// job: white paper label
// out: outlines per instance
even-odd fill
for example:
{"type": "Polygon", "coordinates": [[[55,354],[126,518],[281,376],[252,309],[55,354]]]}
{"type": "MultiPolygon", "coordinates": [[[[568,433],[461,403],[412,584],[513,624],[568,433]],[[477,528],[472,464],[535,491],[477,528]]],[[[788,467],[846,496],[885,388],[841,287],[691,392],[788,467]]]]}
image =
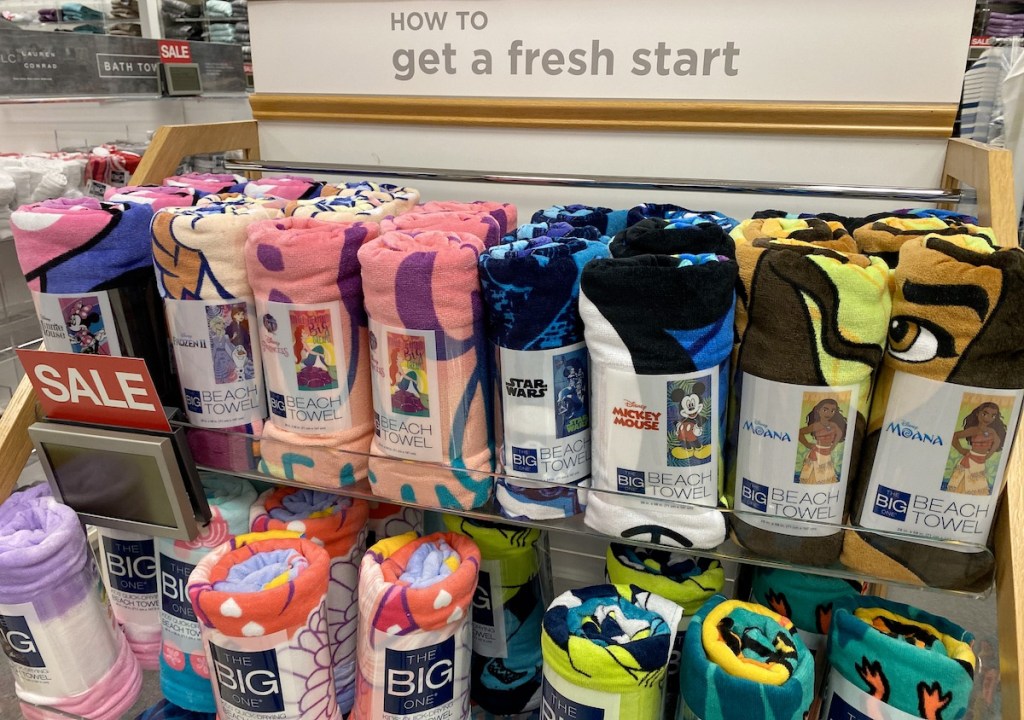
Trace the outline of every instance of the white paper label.
{"type": "Polygon", "coordinates": [[[477,587],[474,594],[472,614],[473,622],[473,649],[477,654],[493,658],[508,658],[507,641],[505,633],[504,599],[502,580],[501,563],[497,560],[482,560],[480,568],[477,587]]]}
{"type": "Polygon", "coordinates": [[[859,393],[858,385],[823,387],[780,383],[744,374],[742,378],[736,472],[737,510],[744,522],[766,530],[793,535],[824,537],[837,531],[808,524],[837,525],[842,522],[854,439],[859,393]],[[751,518],[751,513],[760,513],[773,519],[751,518]],[[776,518],[791,518],[808,522],[791,523],[776,518]]]}
{"type": "Polygon", "coordinates": [[[590,688],[581,688],[567,681],[545,663],[543,670],[542,703],[541,717],[545,720],[619,720],[621,695],[603,692],[590,688]]]}
{"type": "Polygon", "coordinates": [[[913,720],[919,717],[902,711],[866,693],[833,669],[830,674],[820,717],[824,720],[913,720]]]}
{"type": "Polygon", "coordinates": [[[518,351],[499,347],[504,440],[503,455],[506,472],[514,476],[569,484],[590,475],[589,362],[585,342],[555,349],[531,351],[518,351]]]}
{"type": "MultiPolygon", "coordinates": [[[[934,381],[898,371],[892,382],[860,524],[865,527],[977,544],[986,543],[995,514],[1012,438],[1017,425],[1024,390],[980,389],[934,381]]],[[[977,548],[948,546],[969,553],[977,548]]]]}
{"type": "Polygon", "coordinates": [[[270,415],[276,426],[298,433],[317,434],[337,432],[351,427],[351,408],[348,402],[348,368],[346,364],[350,344],[343,335],[339,303],[287,304],[256,299],[261,350],[265,368],[270,415]]]}
{"type": "Polygon", "coordinates": [[[224,428],[252,423],[266,417],[266,400],[263,388],[263,372],[258,343],[252,343],[252,329],[257,324],[252,299],[237,299],[218,302],[165,300],[165,307],[178,373],[189,421],[199,427],[224,428]]]}
{"type": "Polygon", "coordinates": [[[371,372],[373,380],[373,397],[376,440],[381,450],[392,457],[440,463],[443,458],[436,345],[434,332],[386,326],[370,319],[371,372]]]}
{"type": "Polygon", "coordinates": [[[714,507],[718,500],[718,478],[721,459],[720,448],[719,368],[674,375],[640,375],[594,365],[591,389],[594,424],[593,482],[596,488],[617,491],[616,503],[621,504],[633,497],[637,507],[652,504],[664,507],[664,500],[714,507]]]}
{"type": "Polygon", "coordinates": [[[132,623],[144,626],[157,623],[160,601],[155,543],[153,538],[130,532],[99,528],[99,555],[104,583],[116,616],[121,623],[132,623]]]}
{"type": "Polygon", "coordinates": [[[43,293],[33,291],[32,295],[40,322],[42,334],[48,351],[115,356],[122,356],[109,295],[104,290],[85,293],[43,293]]]}
{"type": "Polygon", "coordinates": [[[463,709],[469,691],[468,676],[471,650],[468,618],[463,622],[440,631],[448,636],[433,633],[421,633],[412,638],[384,635],[373,651],[384,661],[375,664],[375,687],[382,688],[384,692],[375,692],[371,717],[383,720],[464,720],[463,709]],[[432,645],[421,645],[428,634],[436,640],[432,645]]]}

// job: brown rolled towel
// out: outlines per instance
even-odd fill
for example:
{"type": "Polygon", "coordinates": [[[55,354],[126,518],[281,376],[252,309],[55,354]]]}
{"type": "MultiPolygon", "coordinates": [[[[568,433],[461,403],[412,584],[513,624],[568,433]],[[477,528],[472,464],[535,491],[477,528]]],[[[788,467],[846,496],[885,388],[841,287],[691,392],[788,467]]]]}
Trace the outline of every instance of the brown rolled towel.
{"type": "Polygon", "coordinates": [[[970,235],[983,238],[994,248],[994,232],[989,228],[962,222],[962,216],[953,216],[949,218],[930,216],[923,216],[907,213],[892,213],[871,215],[862,219],[851,232],[860,253],[882,258],[890,268],[895,268],[899,257],[899,251],[902,245],[911,239],[919,239],[927,235],[952,236],[970,235]]]}

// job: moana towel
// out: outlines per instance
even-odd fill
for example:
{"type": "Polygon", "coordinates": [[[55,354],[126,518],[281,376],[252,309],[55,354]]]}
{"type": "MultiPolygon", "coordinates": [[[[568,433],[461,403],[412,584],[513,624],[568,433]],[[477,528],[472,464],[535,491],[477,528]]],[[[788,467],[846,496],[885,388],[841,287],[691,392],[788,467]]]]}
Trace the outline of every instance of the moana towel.
{"type": "Polygon", "coordinates": [[[606,713],[621,720],[660,720],[667,665],[682,610],[673,602],[632,585],[599,585],[566,592],[556,598],[544,614],[541,642],[544,663],[543,717],[558,717],[565,707],[577,707],[577,717],[604,717],[606,713]]]}
{"type": "Polygon", "coordinates": [[[214,671],[212,678],[220,718],[247,720],[255,714],[278,714],[291,720],[341,720],[332,679],[332,657],[328,638],[327,599],[330,559],[326,549],[294,533],[278,531],[241,535],[217,547],[198,564],[188,581],[188,594],[200,622],[207,662],[214,671]]]}
{"type": "Polygon", "coordinates": [[[540,647],[541,625],[545,605],[552,592],[543,582],[547,575],[541,572],[537,543],[542,539],[541,530],[507,526],[444,514],[443,519],[447,529],[471,538],[479,546],[482,558],[479,581],[473,606],[473,642],[471,696],[473,703],[495,715],[510,715],[536,710],[540,705],[540,691],[542,676],[542,656],[540,647]]]}
{"type": "Polygon", "coordinates": [[[965,717],[974,682],[976,659],[971,647],[974,638],[969,632],[947,620],[910,606],[871,596],[849,596],[835,601],[828,643],[828,662],[832,669],[822,710],[825,717],[846,717],[852,715],[850,708],[858,713],[852,716],[889,717],[892,710],[929,720],[957,719],[965,717]]]}
{"type": "MultiPolygon", "coordinates": [[[[948,526],[971,532],[942,536],[984,545],[1002,485],[999,470],[1005,464],[1015,432],[1012,391],[1024,387],[1024,326],[1019,317],[1024,297],[1024,253],[1019,248],[994,250],[984,237],[934,235],[904,243],[894,276],[895,290],[887,350],[874,397],[854,511],[855,524],[933,537],[948,526]],[[899,523],[899,515],[880,515],[878,496],[890,492],[914,493],[943,511],[940,521],[930,516],[931,527],[913,524],[917,515],[910,513],[899,523]],[[929,395],[954,392],[952,408],[922,416],[895,404],[892,415],[888,406],[901,397],[922,397],[922,386],[929,395]],[[983,509],[987,523],[966,528],[959,507],[983,509]],[[912,468],[909,472],[886,470],[896,462],[912,468]],[[922,458],[938,459],[921,473],[922,458]]],[[[992,559],[988,552],[963,552],[872,533],[849,531],[845,539],[842,560],[852,568],[895,579],[947,588],[985,588],[991,583],[992,559]]]]}
{"type": "Polygon", "coordinates": [[[484,245],[476,236],[428,231],[412,234],[389,232],[364,245],[359,251],[366,308],[370,321],[374,402],[380,430],[373,439],[368,473],[375,496],[440,508],[467,509],[480,507],[490,499],[493,478],[486,473],[494,470],[494,440],[491,425],[493,398],[477,262],[484,245]],[[387,457],[413,459],[445,464],[447,468],[391,461],[387,457]]]}
{"type": "Polygon", "coordinates": [[[349,720],[369,720],[409,714],[415,709],[426,708],[439,720],[462,720],[469,717],[471,647],[470,609],[477,583],[480,564],[480,551],[470,538],[452,533],[437,533],[421,538],[412,533],[379,541],[367,551],[360,566],[358,660],[356,703],[349,720]],[[432,678],[428,686],[416,678],[432,678]],[[414,709],[404,704],[415,698],[414,709]]]}
{"type": "Polygon", "coordinates": [[[349,713],[354,700],[355,664],[357,621],[357,582],[358,566],[365,551],[366,526],[369,508],[365,500],[349,498],[306,489],[278,488],[262,495],[252,508],[252,531],[285,530],[298,532],[327,550],[330,557],[330,579],[327,598],[328,633],[335,687],[339,706],[343,714],[349,713]]]}
{"type": "Polygon", "coordinates": [[[735,537],[744,547],[766,556],[807,564],[828,564],[838,559],[843,533],[836,527],[843,522],[849,479],[854,474],[871,394],[873,373],[880,362],[890,310],[887,269],[879,259],[839,252],[791,240],[759,240],[737,244],[741,294],[746,300],[746,325],[736,327],[740,334],[735,389],[738,414],[735,425],[737,455],[731,491],[736,512],[732,518],[735,537]],[[804,520],[796,523],[783,521],[783,517],[804,520]],[[772,502],[758,500],[771,494],[772,502]]]}
{"type": "Polygon", "coordinates": [[[373,429],[368,331],[358,253],[362,244],[378,235],[376,223],[323,223],[309,218],[295,217],[257,222],[249,226],[244,257],[260,320],[259,333],[265,356],[265,373],[272,402],[269,417],[263,428],[260,469],[274,476],[332,488],[348,485],[366,477],[368,455],[373,429]]]}
{"type": "Polygon", "coordinates": [[[693,618],[683,644],[679,720],[695,717],[701,720],[797,720],[808,717],[814,695],[814,659],[797,634],[790,620],[760,605],[725,599],[720,595],[709,600],[693,618]]]}
{"type": "Polygon", "coordinates": [[[445,201],[432,201],[416,206],[415,211],[429,213],[446,212],[458,212],[490,216],[498,222],[501,236],[506,235],[516,229],[518,216],[516,206],[506,203],[482,201],[465,202],[445,201]]]}

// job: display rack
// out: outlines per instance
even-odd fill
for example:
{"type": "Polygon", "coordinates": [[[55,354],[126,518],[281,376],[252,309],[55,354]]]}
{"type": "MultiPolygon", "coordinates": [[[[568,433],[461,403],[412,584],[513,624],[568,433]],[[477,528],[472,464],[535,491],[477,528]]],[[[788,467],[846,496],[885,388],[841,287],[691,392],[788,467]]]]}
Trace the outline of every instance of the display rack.
{"type": "MultiPolygon", "coordinates": [[[[412,178],[480,183],[549,184],[582,187],[604,187],[712,192],[731,192],[828,197],[859,197],[939,203],[949,207],[959,201],[961,185],[976,189],[980,223],[993,227],[1001,244],[1016,243],[1017,233],[1010,152],[958,139],[949,140],[939,188],[887,188],[854,186],[613,177],[536,175],[410,168],[386,168],[259,160],[259,125],[254,121],[203,125],[161,127],[132,180],[133,184],[158,183],[175,170],[185,156],[241,149],[244,159],[232,167],[251,173],[289,171],[406,179],[412,178]]],[[[1021,695],[1022,671],[1018,656],[1024,651],[1024,626],[1017,620],[1017,601],[1024,598],[1024,485],[1024,425],[1018,428],[1006,470],[1006,489],[994,531],[994,542],[1002,701],[1005,717],[1024,718],[1021,695]]],[[[9,494],[32,450],[26,428],[38,419],[38,408],[31,386],[23,379],[0,421],[0,456],[6,461],[0,468],[0,500],[9,494]]],[[[546,522],[529,523],[537,526],[599,536],[574,520],[558,526],[546,522]]],[[[343,494],[367,494],[366,484],[336,490],[343,494]]],[[[757,564],[778,564],[752,556],[743,556],[741,561],[757,564]]],[[[237,475],[270,479],[249,469],[236,471],[237,475]]],[[[816,572],[844,574],[837,568],[816,568],[816,572]]]]}

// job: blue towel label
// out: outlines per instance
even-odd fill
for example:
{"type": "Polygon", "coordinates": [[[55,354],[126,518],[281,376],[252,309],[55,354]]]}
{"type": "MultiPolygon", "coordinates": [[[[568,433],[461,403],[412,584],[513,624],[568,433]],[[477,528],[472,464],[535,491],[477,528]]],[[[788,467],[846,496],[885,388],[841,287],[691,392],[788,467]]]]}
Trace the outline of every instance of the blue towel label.
{"type": "Polygon", "coordinates": [[[545,675],[542,694],[543,707],[542,712],[542,720],[605,720],[605,709],[590,706],[574,700],[570,700],[555,689],[545,675]]]}
{"type": "Polygon", "coordinates": [[[187,593],[187,581],[195,566],[172,557],[160,551],[159,557],[161,606],[161,621],[164,643],[175,649],[187,654],[202,654],[202,644],[198,622],[187,593]]]}
{"type": "Polygon", "coordinates": [[[246,718],[253,714],[279,713],[284,711],[285,705],[276,651],[272,649],[253,652],[245,652],[225,649],[210,641],[209,645],[216,675],[218,694],[221,701],[246,712],[242,713],[232,713],[233,717],[246,718]]]}
{"type": "Polygon", "coordinates": [[[158,609],[157,598],[157,575],[154,542],[152,538],[125,539],[108,535],[106,530],[101,530],[102,562],[105,572],[112,601],[116,606],[134,610],[154,610],[158,609]]]}
{"type": "Polygon", "coordinates": [[[0,643],[5,654],[12,663],[31,668],[45,668],[46,665],[39,651],[38,646],[24,616],[0,615],[0,643]]]}
{"type": "Polygon", "coordinates": [[[385,649],[385,682],[384,709],[385,717],[396,716],[407,717],[429,712],[431,720],[457,720],[453,701],[455,674],[455,638],[451,637],[442,642],[413,650],[385,649]]]}
{"type": "Polygon", "coordinates": [[[978,552],[987,540],[995,517],[1010,447],[1019,419],[1024,390],[988,389],[939,382],[884,367],[878,385],[881,392],[889,388],[885,409],[867,492],[868,503],[860,519],[861,526],[886,531],[896,531],[921,537],[975,544],[958,547],[965,552],[978,552]]]}
{"type": "Polygon", "coordinates": [[[122,355],[110,300],[107,291],[97,291],[81,294],[65,293],[55,294],[32,291],[33,297],[47,349],[51,351],[116,356],[122,355]]]}

